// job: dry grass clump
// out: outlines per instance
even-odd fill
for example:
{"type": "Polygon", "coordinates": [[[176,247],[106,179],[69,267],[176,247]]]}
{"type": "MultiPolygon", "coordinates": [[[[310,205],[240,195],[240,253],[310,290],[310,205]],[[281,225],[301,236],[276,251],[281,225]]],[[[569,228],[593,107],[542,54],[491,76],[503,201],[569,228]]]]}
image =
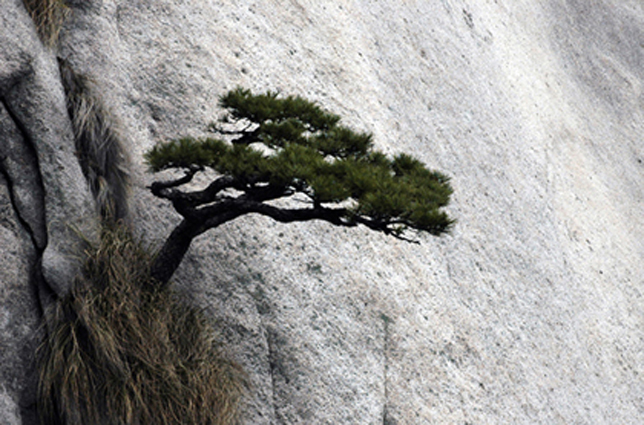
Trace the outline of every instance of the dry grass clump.
{"type": "Polygon", "coordinates": [[[31,16],[36,26],[42,41],[49,46],[53,46],[56,42],[61,29],[64,22],[69,13],[69,9],[64,0],[23,0],[24,4],[31,16]]]}
{"type": "Polygon", "coordinates": [[[130,189],[130,162],[123,134],[120,130],[120,123],[115,114],[104,102],[101,94],[88,76],[76,72],[66,60],[58,59],[62,83],[66,93],[68,111],[72,120],[79,161],[98,205],[101,216],[109,221],[126,220],[128,216],[128,200],[130,189]]]}
{"type": "Polygon", "coordinates": [[[212,336],[212,331],[200,311],[187,305],[170,289],[157,290],[148,277],[150,259],[144,248],[123,229],[105,230],[100,243],[85,250],[87,258],[82,275],[76,279],[71,294],[54,308],[48,319],[48,335],[40,350],[39,408],[43,424],[178,424],[235,424],[238,419],[238,403],[242,394],[244,375],[238,366],[222,357],[212,336]]]}

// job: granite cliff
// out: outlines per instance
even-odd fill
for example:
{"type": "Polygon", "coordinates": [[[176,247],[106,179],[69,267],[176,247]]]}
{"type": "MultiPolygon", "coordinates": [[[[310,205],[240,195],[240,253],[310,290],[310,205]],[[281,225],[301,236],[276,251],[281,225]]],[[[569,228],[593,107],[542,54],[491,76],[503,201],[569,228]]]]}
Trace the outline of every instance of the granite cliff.
{"type": "Polygon", "coordinates": [[[411,151],[428,165],[450,174],[455,192],[449,213],[459,221],[451,235],[438,238],[420,236],[420,244],[410,244],[360,229],[337,229],[323,223],[282,225],[260,217],[245,217],[198,238],[176,276],[176,286],[213,319],[230,355],[247,370],[252,385],[242,407],[247,424],[607,423],[639,424],[644,416],[643,184],[644,180],[644,4],[635,0],[463,1],[251,1],[115,0],[67,1],[69,12],[54,46],[43,44],[22,0],[2,0],[0,11],[0,375],[0,418],[7,424],[35,424],[33,362],[42,311],[76,271],[70,225],[90,233],[97,223],[95,201],[75,151],[72,121],[68,114],[57,57],[88,77],[127,138],[133,184],[129,217],[136,232],[152,243],[160,243],[177,221],[171,208],[151,196],[141,154],[159,140],[204,133],[207,123],[218,116],[217,96],[237,86],[302,95],[345,117],[350,126],[374,134],[377,147],[390,152],[411,151]]]}

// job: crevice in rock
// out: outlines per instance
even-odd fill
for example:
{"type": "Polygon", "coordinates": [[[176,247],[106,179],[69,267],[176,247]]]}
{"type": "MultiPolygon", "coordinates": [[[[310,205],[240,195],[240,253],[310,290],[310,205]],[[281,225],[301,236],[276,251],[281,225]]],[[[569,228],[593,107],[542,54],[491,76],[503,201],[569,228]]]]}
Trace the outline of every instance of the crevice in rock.
{"type": "Polygon", "coordinates": [[[266,334],[266,338],[268,351],[269,369],[271,383],[272,401],[272,407],[275,420],[277,421],[279,416],[278,411],[276,399],[276,378],[278,366],[277,361],[277,354],[274,348],[273,338],[273,334],[268,327],[264,327],[266,334]]]}
{"type": "MultiPolygon", "coordinates": [[[[268,361],[268,371],[270,398],[266,403],[268,410],[272,410],[272,417],[271,424],[278,423],[278,410],[276,392],[277,391],[276,384],[277,374],[279,373],[277,353],[275,349],[275,333],[271,328],[269,324],[270,316],[272,309],[269,301],[264,291],[261,286],[256,286],[254,289],[244,286],[246,292],[250,298],[254,300],[253,304],[260,324],[259,329],[265,341],[266,352],[266,358],[268,361]]],[[[261,282],[259,283],[264,283],[261,273],[251,274],[261,282]]]]}
{"type": "Polygon", "coordinates": [[[55,296],[44,279],[40,269],[42,257],[48,242],[47,229],[45,213],[45,190],[36,152],[34,145],[26,130],[7,104],[4,99],[0,99],[0,119],[2,138],[0,145],[0,172],[7,183],[10,201],[18,221],[29,237],[33,245],[35,257],[33,274],[30,279],[36,290],[36,296],[38,300],[39,314],[43,316],[46,306],[50,304],[55,296]]]}
{"type": "MultiPolygon", "coordinates": [[[[10,199],[19,221],[29,235],[37,253],[40,257],[47,244],[47,238],[44,205],[44,187],[35,149],[28,135],[5,102],[0,99],[1,113],[5,112],[15,127],[21,140],[12,144],[10,137],[5,137],[0,148],[0,171],[6,180],[9,188],[10,199]],[[21,169],[16,169],[9,161],[13,161],[21,169]],[[31,201],[23,198],[25,197],[32,197],[31,201]]],[[[4,119],[0,118],[0,122],[4,119]]]]}
{"type": "Polygon", "coordinates": [[[382,425],[397,425],[398,422],[395,420],[391,414],[389,406],[389,369],[390,361],[389,357],[390,341],[390,326],[393,322],[391,318],[383,313],[379,316],[383,322],[383,398],[382,425]]]}
{"type": "MultiPolygon", "coordinates": [[[[28,236],[23,243],[28,245],[30,240],[32,246],[27,248],[30,274],[28,278],[29,288],[34,301],[33,306],[35,315],[41,318],[45,316],[46,306],[51,304],[55,296],[43,278],[41,270],[41,259],[48,242],[45,212],[44,186],[35,148],[22,124],[12,112],[4,100],[0,97],[0,174],[6,183],[9,203],[14,213],[16,223],[28,236]]],[[[32,341],[23,348],[29,350],[22,353],[25,385],[19,394],[19,410],[23,423],[37,423],[36,400],[38,381],[33,355],[40,333],[36,329],[32,341]]]]}

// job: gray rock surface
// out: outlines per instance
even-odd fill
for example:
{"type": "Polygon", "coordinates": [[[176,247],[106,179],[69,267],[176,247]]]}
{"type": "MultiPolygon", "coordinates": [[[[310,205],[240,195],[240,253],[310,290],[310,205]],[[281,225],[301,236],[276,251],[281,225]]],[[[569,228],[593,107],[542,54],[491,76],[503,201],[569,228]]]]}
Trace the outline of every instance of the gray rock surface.
{"type": "Polygon", "coordinates": [[[34,25],[20,0],[4,0],[0,20],[3,30],[0,34],[0,41],[3,45],[0,73],[0,98],[1,102],[0,117],[3,123],[2,169],[12,188],[16,211],[24,222],[33,239],[36,250],[42,252],[42,271],[51,288],[58,294],[64,294],[68,289],[76,267],[74,258],[77,244],[73,244],[73,228],[88,233],[94,223],[93,203],[76,157],[73,136],[54,54],[40,43],[34,25]]]}
{"type": "MultiPolygon", "coordinates": [[[[260,91],[268,89],[307,96],[343,116],[352,127],[374,133],[377,145],[389,152],[410,151],[431,166],[452,175],[455,194],[450,212],[459,220],[452,235],[439,238],[419,235],[420,244],[409,244],[359,229],[336,229],[321,223],[281,225],[259,217],[246,217],[198,238],[176,277],[177,285],[214,318],[231,355],[248,370],[252,384],[244,409],[247,424],[336,424],[527,423],[638,424],[644,416],[644,300],[642,294],[644,148],[643,144],[644,6],[637,0],[476,2],[455,0],[437,2],[397,1],[188,2],[180,0],[104,0],[78,3],[64,29],[58,52],[97,81],[133,139],[132,154],[140,166],[133,209],[136,226],[150,241],[160,242],[177,220],[169,207],[148,195],[141,153],[160,139],[202,134],[207,123],[218,115],[217,96],[239,84],[260,91]]],[[[22,272],[32,258],[23,222],[16,218],[5,178],[0,229],[1,247],[15,256],[4,257],[0,293],[21,293],[30,316],[36,308],[22,272]]],[[[57,124],[50,132],[65,134],[65,120],[54,115],[62,101],[54,73],[40,70],[49,100],[29,96],[33,132],[50,127],[36,120],[57,124]]],[[[0,88],[12,77],[24,82],[22,59],[42,50],[33,45],[21,53],[18,35],[1,30],[0,88]]],[[[14,347],[0,354],[15,362],[36,318],[26,320],[3,299],[2,345],[14,347]]],[[[77,177],[52,177],[53,158],[39,157],[48,204],[57,189],[64,199],[79,191],[77,177]]],[[[23,384],[6,373],[13,368],[1,366],[0,407],[15,419],[23,384]]],[[[56,158],[71,163],[75,158],[64,145],[56,158]]],[[[9,8],[2,8],[3,19],[13,19],[9,8]]],[[[88,202],[83,193],[71,205],[88,202]]],[[[34,68],[48,70],[45,59],[34,68]]]]}
{"type": "Polygon", "coordinates": [[[75,155],[74,143],[54,54],[44,48],[37,36],[35,28],[21,1],[3,0],[0,10],[0,273],[0,417],[4,423],[35,423],[35,397],[34,354],[36,350],[42,309],[47,307],[52,291],[61,294],[66,292],[77,269],[77,240],[72,229],[78,229],[90,235],[94,222],[93,203],[75,155]],[[47,285],[43,285],[42,276],[46,277],[47,285]]]}
{"type": "Polygon", "coordinates": [[[36,254],[28,234],[22,227],[13,209],[6,180],[0,176],[0,416],[1,422],[13,425],[33,423],[27,421],[33,418],[34,387],[33,374],[33,360],[36,347],[36,331],[39,325],[40,309],[35,297],[35,290],[30,279],[31,271],[35,266],[36,254]],[[21,416],[24,422],[20,422],[21,416]]]}

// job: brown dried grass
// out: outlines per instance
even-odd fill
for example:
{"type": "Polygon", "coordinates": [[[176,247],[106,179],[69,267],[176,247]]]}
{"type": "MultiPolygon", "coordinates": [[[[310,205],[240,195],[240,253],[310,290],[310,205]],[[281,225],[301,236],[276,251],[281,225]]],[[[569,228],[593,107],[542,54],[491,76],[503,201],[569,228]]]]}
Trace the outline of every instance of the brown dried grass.
{"type": "Polygon", "coordinates": [[[64,22],[69,13],[69,9],[64,0],[23,0],[24,4],[31,16],[36,26],[42,41],[49,46],[55,45],[64,22]]]}
{"type": "Polygon", "coordinates": [[[129,214],[128,201],[131,186],[130,163],[126,141],[117,116],[105,103],[93,80],[87,76],[76,72],[66,60],[59,59],[60,76],[66,93],[68,111],[71,118],[75,136],[75,143],[80,164],[99,208],[100,215],[108,224],[120,220],[127,220],[129,214]]]}
{"type": "Polygon", "coordinates": [[[171,289],[156,290],[149,280],[150,255],[125,229],[104,230],[100,244],[86,249],[86,261],[82,275],[74,283],[72,293],[57,304],[48,316],[48,335],[39,352],[40,368],[39,409],[43,424],[187,424],[230,425],[238,422],[238,405],[243,392],[245,377],[239,366],[223,357],[213,337],[212,329],[200,311],[188,305],[171,289]]]}

